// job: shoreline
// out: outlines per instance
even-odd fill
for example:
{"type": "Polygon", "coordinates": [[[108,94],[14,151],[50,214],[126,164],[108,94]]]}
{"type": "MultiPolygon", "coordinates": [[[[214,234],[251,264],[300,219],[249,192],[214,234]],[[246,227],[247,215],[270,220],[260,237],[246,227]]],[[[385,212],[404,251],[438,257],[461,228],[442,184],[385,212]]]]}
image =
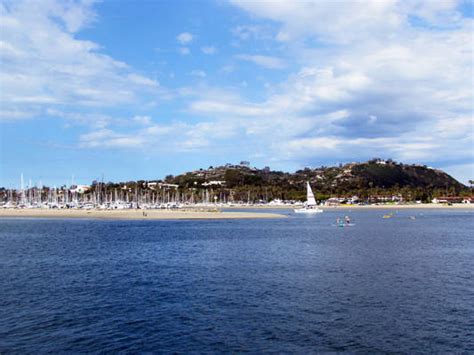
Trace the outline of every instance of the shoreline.
{"type": "MultiPolygon", "coordinates": [[[[323,210],[351,209],[363,210],[380,209],[474,209],[474,204],[464,204],[460,203],[460,204],[447,205],[443,204],[421,204],[391,205],[346,205],[330,206],[318,205],[317,207],[323,210]]],[[[295,209],[302,208],[302,206],[275,206],[261,205],[257,206],[245,205],[240,206],[232,206],[224,207],[224,209],[258,209],[291,210],[295,209]]]]}
{"type": "Polygon", "coordinates": [[[67,209],[0,209],[0,218],[72,218],[123,220],[187,220],[242,219],[258,219],[281,218],[286,218],[286,216],[274,213],[242,212],[201,211],[179,210],[89,210],[67,209]]]}
{"type": "MultiPolygon", "coordinates": [[[[251,212],[250,210],[277,210],[286,211],[301,208],[300,206],[268,206],[262,205],[258,206],[245,205],[241,206],[230,206],[222,207],[223,210],[210,210],[194,209],[172,210],[138,210],[134,209],[116,210],[100,210],[62,209],[0,209],[0,218],[25,218],[92,219],[115,220],[214,220],[237,219],[257,219],[288,218],[288,216],[272,212],[251,212]],[[250,211],[237,211],[239,210],[248,210],[250,211]]],[[[351,205],[329,206],[317,206],[324,211],[339,210],[395,210],[418,209],[470,210],[474,210],[474,204],[455,204],[451,205],[433,204],[411,204],[407,205],[351,205]]]]}

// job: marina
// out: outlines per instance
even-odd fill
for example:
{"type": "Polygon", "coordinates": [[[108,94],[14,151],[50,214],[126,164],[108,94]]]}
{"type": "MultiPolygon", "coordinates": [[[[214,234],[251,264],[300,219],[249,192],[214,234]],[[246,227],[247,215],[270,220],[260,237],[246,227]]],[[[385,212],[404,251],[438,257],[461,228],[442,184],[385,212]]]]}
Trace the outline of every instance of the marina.
{"type": "MultiPolygon", "coordinates": [[[[328,197],[317,202],[309,181],[305,182],[306,194],[305,200],[283,200],[262,195],[252,196],[250,192],[244,193],[245,199],[236,199],[233,189],[221,186],[212,188],[206,182],[198,188],[187,188],[176,184],[162,183],[136,182],[128,186],[124,184],[100,183],[95,182],[91,185],[64,185],[60,187],[50,187],[39,185],[32,186],[31,182],[25,187],[23,175],[21,175],[20,188],[0,189],[0,216],[29,215],[59,216],[63,215],[78,216],[96,215],[101,216],[128,216],[135,218],[141,214],[132,211],[181,211],[174,216],[184,215],[197,216],[196,212],[203,213],[212,216],[214,212],[237,209],[292,209],[294,213],[311,214],[319,213],[329,209],[386,209],[393,210],[411,208],[474,208],[474,198],[469,196],[461,197],[451,202],[440,203],[438,199],[434,199],[432,203],[421,203],[421,201],[385,200],[362,200],[355,196],[348,198],[328,197]],[[109,211],[114,213],[98,213],[101,211],[109,211]]],[[[174,214],[155,212],[149,216],[170,216],[174,214]]],[[[391,218],[391,214],[387,213],[383,218],[391,218]]]]}

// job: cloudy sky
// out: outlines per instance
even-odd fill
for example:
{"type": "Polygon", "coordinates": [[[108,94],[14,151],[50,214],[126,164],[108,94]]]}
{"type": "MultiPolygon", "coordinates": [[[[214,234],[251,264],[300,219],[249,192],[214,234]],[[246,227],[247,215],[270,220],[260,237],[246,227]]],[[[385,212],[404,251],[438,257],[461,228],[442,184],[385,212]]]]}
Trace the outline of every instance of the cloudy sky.
{"type": "Polygon", "coordinates": [[[86,183],[103,175],[105,180],[152,179],[208,166],[249,160],[253,166],[291,171],[306,166],[330,165],[379,157],[410,163],[420,163],[443,169],[463,182],[474,178],[473,67],[473,2],[452,0],[292,1],[211,0],[207,1],[43,0],[0,0],[0,131],[1,145],[0,186],[18,186],[21,172],[34,183],[63,184],[72,181],[86,183]]]}

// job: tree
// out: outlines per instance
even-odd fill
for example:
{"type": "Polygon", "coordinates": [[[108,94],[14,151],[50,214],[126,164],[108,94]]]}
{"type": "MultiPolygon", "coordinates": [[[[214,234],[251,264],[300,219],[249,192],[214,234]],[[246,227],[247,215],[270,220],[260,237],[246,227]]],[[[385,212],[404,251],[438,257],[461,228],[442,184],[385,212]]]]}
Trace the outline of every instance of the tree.
{"type": "Polygon", "coordinates": [[[225,172],[224,176],[224,180],[225,180],[228,187],[233,187],[239,185],[243,182],[243,177],[239,170],[233,169],[227,169],[225,172]]]}

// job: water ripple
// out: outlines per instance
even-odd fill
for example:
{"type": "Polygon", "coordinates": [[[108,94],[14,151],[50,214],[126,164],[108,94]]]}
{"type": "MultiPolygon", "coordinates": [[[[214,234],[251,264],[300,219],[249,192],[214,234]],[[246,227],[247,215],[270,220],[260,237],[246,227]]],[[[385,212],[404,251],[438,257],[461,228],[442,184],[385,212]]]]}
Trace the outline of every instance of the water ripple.
{"type": "Polygon", "coordinates": [[[314,352],[474,352],[474,241],[472,216],[461,211],[437,211],[423,211],[414,223],[407,217],[414,211],[401,211],[388,223],[375,211],[356,211],[351,213],[357,223],[354,228],[332,228],[338,211],[329,211],[314,218],[293,217],[284,220],[208,221],[160,221],[0,220],[0,353],[9,352],[281,352],[301,353],[314,352]]]}

